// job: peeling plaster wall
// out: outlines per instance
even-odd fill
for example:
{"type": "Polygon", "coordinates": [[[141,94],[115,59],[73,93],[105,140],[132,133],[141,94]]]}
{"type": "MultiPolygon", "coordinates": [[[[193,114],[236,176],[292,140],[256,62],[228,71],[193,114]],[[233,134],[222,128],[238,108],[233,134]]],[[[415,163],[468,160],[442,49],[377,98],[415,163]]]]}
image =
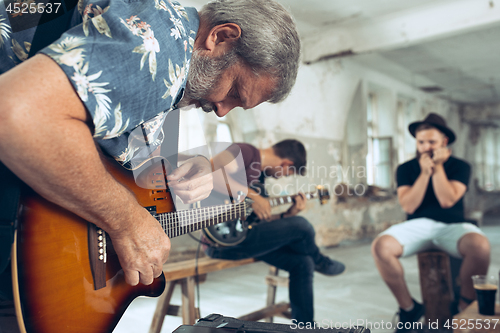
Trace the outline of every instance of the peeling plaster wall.
{"type": "Polygon", "coordinates": [[[462,130],[461,134],[463,139],[463,152],[464,158],[472,164],[472,174],[469,188],[464,199],[467,217],[475,219],[481,224],[483,216],[489,212],[500,208],[500,191],[486,191],[478,186],[480,175],[480,170],[475,164],[476,158],[476,154],[480,148],[479,144],[487,129],[492,128],[500,128],[500,105],[473,105],[463,106],[460,111],[461,115],[461,122],[460,126],[462,130]]]}
{"type": "Polygon", "coordinates": [[[288,138],[296,138],[305,144],[308,154],[308,174],[304,177],[292,177],[276,180],[268,180],[268,189],[275,195],[313,190],[315,185],[322,185],[330,189],[333,198],[323,207],[316,201],[310,201],[306,210],[301,213],[316,227],[318,244],[322,246],[333,246],[346,239],[372,238],[392,224],[405,220],[405,215],[399,205],[395,196],[383,202],[374,202],[362,197],[351,196],[344,202],[338,202],[334,192],[336,183],[348,182],[357,188],[360,193],[366,190],[366,175],[357,171],[365,165],[367,135],[366,134],[366,104],[368,92],[374,90],[383,91],[385,95],[385,105],[381,128],[384,135],[396,137],[395,125],[397,96],[403,95],[414,100],[417,106],[411,120],[422,119],[429,111],[453,118],[457,116],[456,124],[460,124],[456,105],[422,92],[375,71],[364,67],[349,59],[336,59],[301,66],[296,84],[288,98],[283,102],[277,105],[265,103],[250,111],[233,111],[226,117],[241,140],[255,145],[260,148],[265,148],[280,140],[288,138]]]}
{"type": "MultiPolygon", "coordinates": [[[[334,246],[344,240],[353,240],[367,238],[374,238],[377,234],[386,229],[393,224],[397,223],[405,219],[405,214],[400,210],[396,197],[383,202],[371,202],[365,198],[351,198],[344,202],[338,202],[332,201],[331,206],[332,213],[324,213],[326,219],[320,224],[315,224],[317,232],[317,243],[323,246],[334,246]]],[[[303,216],[314,215],[311,211],[308,215],[307,212],[303,216]]]]}
{"type": "MultiPolygon", "coordinates": [[[[366,117],[367,94],[373,89],[384,90],[386,108],[384,112],[382,134],[394,137],[393,142],[397,145],[395,126],[397,97],[401,96],[412,99],[415,103],[414,111],[410,116],[409,122],[422,119],[429,111],[444,115],[457,133],[467,128],[461,121],[457,106],[420,91],[348,59],[334,59],[300,66],[296,84],[288,98],[278,105],[265,103],[252,110],[235,109],[224,118],[230,124],[235,141],[251,143],[259,148],[265,148],[283,139],[296,138],[305,144],[308,154],[308,174],[304,177],[289,177],[277,180],[268,180],[268,188],[272,195],[312,191],[316,185],[323,185],[330,190],[331,200],[323,206],[316,200],[309,201],[306,209],[301,214],[313,224],[316,230],[316,239],[319,246],[334,246],[345,240],[372,238],[392,224],[405,220],[405,215],[394,196],[384,201],[371,201],[364,197],[348,196],[342,203],[335,194],[335,185],[344,181],[356,186],[359,194],[366,189],[366,176],[358,172],[359,167],[364,167],[367,150],[366,117]]],[[[197,243],[186,236],[173,240],[173,247],[193,252],[197,243]]],[[[467,139],[459,137],[454,147],[454,153],[464,154],[467,139]]],[[[277,212],[285,210],[289,207],[282,207],[277,212]]]]}

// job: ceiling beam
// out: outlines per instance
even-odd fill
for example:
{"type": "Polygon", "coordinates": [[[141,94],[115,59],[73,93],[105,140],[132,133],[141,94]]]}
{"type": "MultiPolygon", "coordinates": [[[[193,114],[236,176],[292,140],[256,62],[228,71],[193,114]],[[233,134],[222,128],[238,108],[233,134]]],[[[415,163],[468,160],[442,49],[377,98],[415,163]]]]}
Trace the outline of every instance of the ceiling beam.
{"type": "Polygon", "coordinates": [[[500,0],[456,0],[452,1],[446,0],[403,11],[391,13],[378,17],[350,23],[336,25],[322,30],[314,35],[303,37],[303,60],[306,64],[330,58],[336,58],[356,54],[394,49],[446,37],[457,35],[500,24],[500,0]]]}

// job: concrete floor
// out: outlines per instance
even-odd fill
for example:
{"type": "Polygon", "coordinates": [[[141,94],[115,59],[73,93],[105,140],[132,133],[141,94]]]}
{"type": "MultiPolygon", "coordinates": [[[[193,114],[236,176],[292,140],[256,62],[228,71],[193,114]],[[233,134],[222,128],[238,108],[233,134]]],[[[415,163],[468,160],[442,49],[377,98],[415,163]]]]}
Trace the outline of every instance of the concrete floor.
{"type": "MultiPolygon", "coordinates": [[[[396,302],[380,277],[370,254],[370,241],[344,242],[339,247],[323,250],[324,253],[346,264],[347,270],[341,276],[327,277],[316,273],[314,282],[315,298],[315,320],[319,322],[326,321],[340,324],[358,321],[373,325],[372,332],[379,333],[387,333],[391,332],[384,323],[391,322],[398,307],[396,302]],[[387,329],[373,329],[382,325],[387,329]]],[[[263,279],[268,271],[268,266],[262,262],[235,268],[209,274],[206,282],[199,286],[200,303],[199,304],[202,317],[215,312],[226,316],[237,317],[258,309],[265,305],[267,288],[263,279]]],[[[148,332],[157,299],[141,297],[133,301],[116,328],[114,333],[131,333],[148,332]]],[[[492,243],[492,259],[489,274],[499,275],[500,268],[500,222],[486,223],[482,228],[492,243]]],[[[407,282],[411,293],[417,301],[421,301],[420,288],[418,278],[417,258],[413,257],[401,259],[405,270],[407,282]]],[[[180,317],[166,316],[161,333],[170,333],[183,323],[180,317]]],[[[286,288],[278,288],[277,301],[288,301],[288,292],[286,288]]],[[[172,303],[180,305],[180,288],[177,287],[172,303]]],[[[277,318],[276,322],[292,323],[285,319],[277,318]]]]}

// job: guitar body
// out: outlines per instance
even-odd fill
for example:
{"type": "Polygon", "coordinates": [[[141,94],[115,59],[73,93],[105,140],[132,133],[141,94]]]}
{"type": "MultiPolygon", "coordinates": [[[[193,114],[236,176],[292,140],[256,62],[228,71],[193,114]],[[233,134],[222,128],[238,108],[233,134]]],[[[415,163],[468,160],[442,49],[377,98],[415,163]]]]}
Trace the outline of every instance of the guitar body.
{"type": "MultiPolygon", "coordinates": [[[[254,212],[245,217],[245,219],[236,219],[221,223],[219,223],[203,229],[203,232],[212,243],[222,246],[234,246],[244,241],[248,232],[248,225],[253,222],[258,220],[258,219],[254,212]]],[[[208,198],[201,201],[201,206],[212,206],[220,204],[227,200],[227,196],[220,194],[214,190],[208,198]]]]}
{"type": "MultiPolygon", "coordinates": [[[[28,188],[22,196],[22,205],[17,236],[12,255],[13,281],[16,311],[22,332],[35,333],[52,333],[56,332],[73,333],[107,333],[112,331],[133,299],[141,295],[150,296],[158,296],[164,291],[165,281],[163,274],[148,286],[140,284],[134,287],[126,284],[123,271],[109,241],[107,242],[106,263],[98,259],[98,249],[92,249],[93,244],[89,240],[89,233],[96,229],[89,228],[89,223],[76,215],[44,199],[28,188]],[[101,280],[105,285],[99,286],[91,268],[92,261],[102,266],[104,270],[101,280]]],[[[172,199],[166,190],[158,191],[138,187],[131,175],[119,166],[113,167],[109,165],[110,171],[118,181],[129,188],[143,207],[155,206],[158,213],[174,211],[172,199]]],[[[151,181],[151,177],[165,178],[149,170],[143,174],[146,181],[151,181]]]]}
{"type": "Polygon", "coordinates": [[[245,240],[248,230],[248,221],[243,221],[239,219],[234,220],[222,223],[203,229],[204,234],[213,242],[219,245],[224,246],[234,246],[240,243],[245,240]]]}

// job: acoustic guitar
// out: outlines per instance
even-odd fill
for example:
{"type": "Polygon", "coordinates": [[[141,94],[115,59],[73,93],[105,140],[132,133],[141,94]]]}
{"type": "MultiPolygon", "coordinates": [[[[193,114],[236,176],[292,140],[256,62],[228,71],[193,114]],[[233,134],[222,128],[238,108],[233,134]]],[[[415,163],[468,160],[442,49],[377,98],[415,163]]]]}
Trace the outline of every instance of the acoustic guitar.
{"type": "MultiPolygon", "coordinates": [[[[203,229],[204,233],[211,242],[220,246],[233,246],[242,242],[246,237],[248,230],[252,228],[252,224],[258,223],[260,221],[254,212],[245,219],[236,219],[208,227],[203,229]]],[[[314,192],[305,193],[306,199],[308,200],[316,198],[319,198],[320,204],[322,205],[330,199],[330,195],[328,190],[321,186],[317,186],[314,192]]],[[[293,203],[293,198],[297,195],[286,195],[277,197],[267,198],[272,208],[293,203]]],[[[264,193],[262,188],[260,193],[264,193]]]]}
{"type": "MultiPolygon", "coordinates": [[[[19,225],[11,256],[13,276],[13,286],[17,319],[22,332],[33,333],[106,333],[112,332],[129,304],[138,296],[159,296],[165,288],[165,279],[163,274],[150,285],[129,286],[125,281],[124,274],[110,240],[104,231],[74,214],[44,199],[28,188],[22,195],[19,219],[19,225]]],[[[220,223],[238,218],[244,219],[251,211],[250,205],[245,201],[239,203],[181,211],[175,211],[174,204],[166,182],[167,171],[164,166],[152,165],[146,168],[136,180],[130,173],[115,162],[106,162],[106,166],[115,179],[133,192],[138,202],[158,220],[169,237],[175,237],[220,223]],[[144,184],[155,184],[152,188],[144,184]]]]}

